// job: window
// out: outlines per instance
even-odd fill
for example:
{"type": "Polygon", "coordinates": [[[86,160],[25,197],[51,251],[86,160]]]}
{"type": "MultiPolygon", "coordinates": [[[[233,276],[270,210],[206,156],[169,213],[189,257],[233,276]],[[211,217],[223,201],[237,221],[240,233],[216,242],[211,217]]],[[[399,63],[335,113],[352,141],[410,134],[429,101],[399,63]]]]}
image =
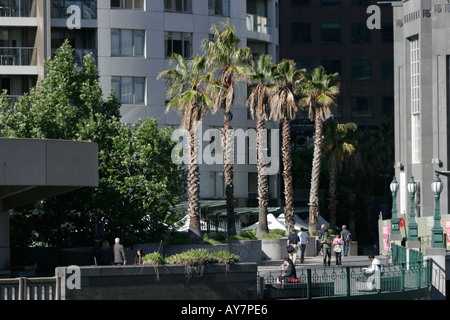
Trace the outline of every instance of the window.
{"type": "Polygon", "coordinates": [[[351,98],[352,117],[371,117],[372,115],[372,99],[371,97],[363,96],[355,96],[351,98]]]}
{"type": "Polygon", "coordinates": [[[164,0],[164,7],[165,11],[173,12],[177,12],[192,13],[192,0],[164,0]]]}
{"type": "Polygon", "coordinates": [[[145,39],[145,34],[144,30],[118,29],[111,29],[111,56],[144,56],[145,39]]]}
{"type": "Polygon", "coordinates": [[[311,4],[311,0],[291,0],[291,5],[294,6],[310,6],[311,4]]]}
{"type": "Polygon", "coordinates": [[[248,198],[251,199],[255,199],[257,198],[258,190],[257,173],[248,173],[248,198]]]}
{"type": "Polygon", "coordinates": [[[372,61],[369,59],[356,59],[351,61],[351,76],[352,80],[370,80],[372,77],[372,61]]]}
{"type": "Polygon", "coordinates": [[[225,188],[224,173],[222,172],[210,172],[210,179],[211,185],[208,187],[212,188],[209,190],[213,192],[212,198],[224,198],[225,194],[225,188]]]}
{"type": "Polygon", "coordinates": [[[383,42],[392,43],[393,41],[393,23],[391,22],[387,23],[383,22],[381,24],[381,41],[383,42]]]}
{"type": "Polygon", "coordinates": [[[297,43],[311,43],[311,24],[309,23],[292,23],[292,42],[297,43]]]}
{"type": "Polygon", "coordinates": [[[350,6],[360,6],[367,7],[371,5],[371,0],[351,0],[350,4],[352,5],[350,6]]]}
{"type": "Polygon", "coordinates": [[[388,97],[382,97],[382,116],[385,117],[392,117],[394,113],[394,97],[390,96],[386,96],[388,97]]]}
{"type": "Polygon", "coordinates": [[[341,41],[341,24],[339,23],[322,23],[321,26],[321,39],[322,43],[340,43],[341,41]]]}
{"type": "Polygon", "coordinates": [[[341,75],[341,60],[337,59],[326,59],[322,61],[322,65],[328,74],[338,73],[340,77],[341,75]]]}
{"type": "Polygon", "coordinates": [[[393,59],[382,59],[380,63],[381,65],[381,76],[380,74],[381,80],[393,81],[394,75],[394,64],[393,59]]]}
{"type": "Polygon", "coordinates": [[[361,23],[357,22],[359,23],[352,23],[351,26],[351,42],[354,43],[370,43],[371,41],[371,31],[367,28],[366,23],[361,23]]]}
{"type": "Polygon", "coordinates": [[[111,0],[111,8],[130,9],[143,9],[144,7],[144,0],[111,0]]]}
{"type": "Polygon", "coordinates": [[[412,148],[411,152],[412,158],[412,163],[420,163],[421,159],[420,155],[421,145],[421,128],[420,121],[421,123],[420,114],[421,109],[420,104],[420,65],[419,42],[418,37],[414,37],[409,39],[410,51],[410,76],[411,85],[410,83],[411,90],[410,94],[411,104],[411,138],[412,148]]]}
{"type": "Polygon", "coordinates": [[[192,33],[170,32],[165,32],[165,49],[166,57],[171,57],[172,53],[176,53],[181,55],[185,58],[190,58],[192,55],[192,33]]]}
{"type": "Polygon", "coordinates": [[[72,5],[77,5],[80,9],[82,19],[97,19],[97,1],[93,0],[76,1],[70,0],[51,0],[51,18],[62,18],[66,19],[70,14],[67,13],[67,8],[72,5]]]}
{"type": "Polygon", "coordinates": [[[208,3],[209,15],[229,16],[230,15],[229,10],[229,0],[209,0],[208,3]]]}
{"type": "Polygon", "coordinates": [[[341,4],[341,0],[321,0],[320,3],[321,1],[321,6],[340,6],[341,4]]]}
{"type": "Polygon", "coordinates": [[[145,77],[112,77],[112,86],[115,92],[117,98],[120,103],[125,104],[143,104],[145,101],[145,77]]]}

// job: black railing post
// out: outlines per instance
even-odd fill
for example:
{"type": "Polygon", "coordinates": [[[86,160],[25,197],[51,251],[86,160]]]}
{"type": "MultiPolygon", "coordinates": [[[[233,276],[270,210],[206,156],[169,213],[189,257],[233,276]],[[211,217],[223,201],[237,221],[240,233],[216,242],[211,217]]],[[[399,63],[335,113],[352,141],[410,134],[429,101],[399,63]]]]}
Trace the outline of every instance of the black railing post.
{"type": "Polygon", "coordinates": [[[312,299],[312,282],[311,269],[307,269],[307,299],[312,299]]]}
{"type": "Polygon", "coordinates": [[[350,271],[350,267],[346,267],[346,291],[348,298],[351,294],[351,286],[350,271]]]}

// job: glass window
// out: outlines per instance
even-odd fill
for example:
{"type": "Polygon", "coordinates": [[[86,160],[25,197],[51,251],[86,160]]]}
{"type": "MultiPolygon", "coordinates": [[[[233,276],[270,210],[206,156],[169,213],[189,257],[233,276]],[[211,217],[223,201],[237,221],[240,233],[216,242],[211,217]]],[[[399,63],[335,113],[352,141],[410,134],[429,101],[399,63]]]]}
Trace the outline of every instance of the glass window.
{"type": "Polygon", "coordinates": [[[322,23],[321,26],[321,39],[322,43],[340,43],[341,41],[341,24],[339,23],[322,23]]]}
{"type": "Polygon", "coordinates": [[[382,21],[381,26],[381,41],[384,42],[392,43],[393,41],[393,26],[392,22],[388,23],[383,23],[382,21]]]}
{"type": "Polygon", "coordinates": [[[394,112],[394,97],[390,96],[386,97],[382,97],[382,116],[385,117],[389,117],[393,116],[394,112]]]}
{"type": "Polygon", "coordinates": [[[352,117],[371,117],[372,115],[372,98],[367,96],[355,96],[351,98],[352,117]]]}
{"type": "Polygon", "coordinates": [[[171,57],[172,53],[176,53],[181,55],[185,58],[190,58],[192,55],[192,34],[188,33],[174,32],[165,32],[165,47],[166,57],[171,57]]]}
{"type": "Polygon", "coordinates": [[[367,28],[366,23],[361,23],[357,22],[359,23],[352,23],[351,26],[351,42],[354,43],[370,43],[371,41],[371,31],[367,28]]]}
{"type": "Polygon", "coordinates": [[[111,56],[144,56],[145,39],[145,34],[144,30],[118,29],[111,29],[111,56]]]}
{"type": "Polygon", "coordinates": [[[370,80],[372,77],[372,61],[369,59],[356,59],[351,61],[351,76],[352,80],[370,80]]]}
{"type": "Polygon", "coordinates": [[[145,103],[145,77],[113,77],[111,83],[117,98],[120,103],[125,104],[141,104],[145,103]]]}
{"type": "Polygon", "coordinates": [[[337,59],[326,59],[322,61],[322,65],[325,69],[328,74],[337,73],[341,76],[341,60],[337,59]]]}
{"type": "Polygon", "coordinates": [[[367,7],[371,5],[371,0],[351,0],[350,4],[352,5],[350,6],[362,6],[367,7]]]}
{"type": "Polygon", "coordinates": [[[309,23],[292,23],[292,41],[295,43],[311,43],[311,24],[309,23]]]}
{"type": "Polygon", "coordinates": [[[311,0],[291,0],[291,5],[294,6],[310,6],[311,4],[311,0]]]}
{"type": "Polygon", "coordinates": [[[208,3],[209,14],[212,15],[229,16],[229,0],[209,0],[208,3]]]}
{"type": "Polygon", "coordinates": [[[130,9],[143,9],[144,4],[144,0],[111,0],[111,8],[130,9]]]}
{"type": "Polygon", "coordinates": [[[341,4],[341,0],[321,0],[321,5],[324,6],[340,6],[341,4]]]}
{"type": "Polygon", "coordinates": [[[192,0],[165,0],[164,3],[164,7],[165,11],[175,12],[179,12],[192,13],[192,0]]]}
{"type": "Polygon", "coordinates": [[[393,59],[382,59],[380,63],[381,65],[381,73],[380,78],[383,80],[387,80],[392,81],[394,77],[394,63],[393,59]]]}

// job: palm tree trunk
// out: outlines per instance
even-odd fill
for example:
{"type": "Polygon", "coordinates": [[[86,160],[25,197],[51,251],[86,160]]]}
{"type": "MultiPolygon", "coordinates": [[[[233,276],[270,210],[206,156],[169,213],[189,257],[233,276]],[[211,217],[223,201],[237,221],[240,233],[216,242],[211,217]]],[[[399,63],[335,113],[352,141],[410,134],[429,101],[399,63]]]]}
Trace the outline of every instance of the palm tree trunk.
{"type": "Polygon", "coordinates": [[[319,189],[320,179],[321,161],[321,157],[322,153],[321,148],[323,138],[322,135],[322,130],[323,124],[318,111],[315,114],[315,126],[314,147],[312,167],[310,194],[309,205],[309,230],[312,235],[317,231],[317,225],[319,214],[319,189]]]}
{"type": "Polygon", "coordinates": [[[200,206],[200,175],[198,163],[197,158],[197,153],[198,147],[196,130],[195,126],[191,126],[189,133],[190,133],[189,148],[188,182],[188,212],[190,216],[189,229],[189,237],[192,243],[198,242],[201,238],[200,215],[201,211],[200,206]]]}
{"type": "Polygon", "coordinates": [[[258,182],[258,194],[259,216],[259,221],[256,235],[257,239],[263,235],[268,233],[267,213],[268,213],[267,206],[268,208],[268,188],[267,177],[265,167],[265,151],[262,149],[266,147],[263,131],[265,125],[265,121],[261,117],[257,117],[257,148],[258,156],[257,160],[258,182]]]}
{"type": "Polygon", "coordinates": [[[291,170],[292,172],[291,148],[290,143],[290,123],[288,118],[284,116],[283,123],[282,143],[283,163],[283,170],[285,201],[285,208],[286,234],[289,235],[294,228],[295,223],[294,216],[293,192],[292,175],[291,170]]]}
{"type": "Polygon", "coordinates": [[[231,126],[228,120],[229,116],[225,115],[224,118],[224,126],[222,134],[222,139],[224,154],[224,167],[225,189],[226,202],[227,218],[227,236],[232,236],[236,235],[235,221],[234,212],[234,196],[233,173],[233,162],[234,158],[233,149],[233,135],[231,130],[231,126]]]}
{"type": "Polygon", "coordinates": [[[335,229],[336,225],[336,213],[337,203],[336,196],[337,182],[337,178],[336,161],[332,155],[331,158],[329,162],[329,168],[330,172],[329,177],[329,204],[330,224],[330,228],[335,229]]]}

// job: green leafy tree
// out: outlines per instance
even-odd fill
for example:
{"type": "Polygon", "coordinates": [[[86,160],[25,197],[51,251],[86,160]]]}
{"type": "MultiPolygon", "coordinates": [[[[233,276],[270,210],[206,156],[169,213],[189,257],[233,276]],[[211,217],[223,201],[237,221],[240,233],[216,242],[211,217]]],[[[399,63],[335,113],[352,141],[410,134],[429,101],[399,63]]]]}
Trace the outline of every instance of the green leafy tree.
{"type": "Polygon", "coordinates": [[[55,52],[55,57],[45,62],[46,77],[34,88],[24,95],[15,103],[11,103],[4,92],[1,98],[0,113],[2,128],[2,135],[6,137],[22,138],[60,139],[97,142],[99,154],[99,188],[84,188],[15,210],[12,215],[11,234],[21,234],[23,241],[11,239],[25,245],[31,242],[57,246],[85,245],[92,244],[95,224],[100,220],[104,222],[104,234],[105,238],[121,237],[125,244],[160,239],[170,226],[174,224],[174,217],[169,214],[171,207],[176,204],[183,193],[184,171],[171,161],[171,151],[175,143],[170,140],[171,135],[169,130],[157,130],[156,120],[149,119],[139,124],[138,129],[130,128],[120,122],[119,104],[113,92],[104,101],[98,81],[98,72],[93,59],[90,55],[84,56],[82,68],[79,72],[73,58],[73,50],[67,41],[55,52]],[[27,235],[20,232],[25,224],[27,228],[27,235]],[[170,181],[178,181],[177,185],[170,181]]]}

